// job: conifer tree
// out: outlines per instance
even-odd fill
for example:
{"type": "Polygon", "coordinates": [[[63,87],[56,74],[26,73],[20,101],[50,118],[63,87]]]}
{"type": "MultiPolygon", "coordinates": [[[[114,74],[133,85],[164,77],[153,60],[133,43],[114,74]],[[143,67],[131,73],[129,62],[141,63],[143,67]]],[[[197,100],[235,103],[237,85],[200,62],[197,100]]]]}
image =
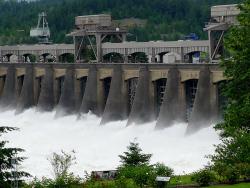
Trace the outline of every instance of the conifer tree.
{"type": "Polygon", "coordinates": [[[127,147],[128,151],[124,152],[124,155],[119,155],[120,158],[123,166],[132,166],[147,165],[149,164],[152,154],[143,154],[142,151],[143,150],[139,147],[139,143],[134,142],[130,142],[130,145],[127,147]]]}
{"type": "Polygon", "coordinates": [[[15,167],[15,165],[20,165],[23,160],[26,159],[23,157],[19,157],[18,155],[19,153],[24,151],[23,149],[19,148],[12,148],[6,147],[6,145],[8,142],[1,139],[2,135],[3,134],[12,131],[17,130],[17,128],[9,127],[0,127],[0,187],[2,187],[7,188],[11,186],[11,182],[14,178],[15,179],[20,182],[20,178],[31,176],[27,173],[22,171],[16,172],[13,170],[15,167]]]}

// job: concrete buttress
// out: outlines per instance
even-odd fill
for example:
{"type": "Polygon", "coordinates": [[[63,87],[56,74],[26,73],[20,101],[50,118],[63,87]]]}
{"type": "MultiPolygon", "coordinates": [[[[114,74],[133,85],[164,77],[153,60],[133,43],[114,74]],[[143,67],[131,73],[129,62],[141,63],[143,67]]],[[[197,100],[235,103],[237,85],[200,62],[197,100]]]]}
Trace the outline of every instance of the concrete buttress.
{"type": "Polygon", "coordinates": [[[56,112],[56,116],[63,116],[72,114],[76,113],[76,106],[75,87],[75,80],[76,78],[74,69],[71,67],[69,67],[66,71],[64,82],[62,90],[62,94],[61,94],[59,102],[57,106],[56,112]]]}
{"type": "Polygon", "coordinates": [[[32,65],[28,66],[30,67],[27,67],[25,72],[26,72],[24,76],[24,80],[20,96],[19,97],[17,103],[16,113],[20,113],[24,111],[24,110],[29,108],[35,105],[34,96],[34,76],[33,72],[34,70],[32,65]]]}
{"type": "Polygon", "coordinates": [[[138,85],[137,86],[135,97],[129,117],[127,125],[131,125],[133,123],[137,124],[141,124],[155,120],[154,110],[153,101],[150,94],[150,84],[152,84],[150,80],[150,74],[147,66],[144,66],[140,68],[138,85]]]}
{"type": "Polygon", "coordinates": [[[45,111],[52,111],[54,107],[55,104],[54,99],[54,93],[53,84],[54,77],[53,68],[51,67],[46,67],[45,70],[45,74],[42,78],[42,83],[40,96],[38,102],[37,108],[40,110],[45,111]]]}
{"type": "Polygon", "coordinates": [[[198,84],[198,86],[193,109],[189,123],[188,129],[187,131],[188,133],[192,133],[192,132],[200,129],[201,128],[207,127],[211,125],[212,121],[211,102],[211,94],[210,96],[211,90],[211,86],[210,71],[208,67],[205,66],[201,68],[198,84]]]}
{"type": "Polygon", "coordinates": [[[93,113],[97,115],[100,115],[100,113],[97,107],[97,70],[95,65],[91,65],[89,69],[89,71],[86,85],[85,92],[83,97],[81,106],[80,111],[80,113],[85,114],[83,113],[87,113],[90,111],[93,113]]]}
{"type": "Polygon", "coordinates": [[[184,122],[185,120],[185,105],[181,99],[180,92],[180,75],[178,69],[174,67],[169,70],[168,75],[167,84],[164,96],[163,104],[162,104],[156,126],[157,128],[161,128],[168,127],[172,125],[176,122],[184,122]]]}
{"type": "Polygon", "coordinates": [[[13,65],[9,65],[8,68],[7,72],[6,79],[3,91],[3,93],[0,100],[0,106],[3,108],[11,107],[15,107],[16,103],[16,73],[15,66],[13,65]]]}
{"type": "Polygon", "coordinates": [[[109,94],[106,104],[102,119],[101,124],[104,124],[110,121],[115,121],[122,120],[126,119],[127,116],[126,109],[125,93],[124,92],[123,72],[121,68],[121,66],[116,66],[114,69],[112,77],[112,79],[109,94]]]}

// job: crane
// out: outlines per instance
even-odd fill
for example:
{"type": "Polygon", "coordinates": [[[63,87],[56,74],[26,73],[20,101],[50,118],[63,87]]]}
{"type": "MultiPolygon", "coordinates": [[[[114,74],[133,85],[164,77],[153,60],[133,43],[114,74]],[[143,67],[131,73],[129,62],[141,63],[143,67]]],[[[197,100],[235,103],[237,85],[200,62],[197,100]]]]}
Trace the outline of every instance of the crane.
{"type": "Polygon", "coordinates": [[[33,37],[39,38],[38,39],[39,43],[42,44],[48,44],[52,42],[49,42],[50,35],[50,31],[46,17],[47,17],[47,14],[44,12],[40,13],[39,12],[38,18],[38,22],[36,27],[35,28],[31,28],[30,32],[30,36],[33,37]]]}

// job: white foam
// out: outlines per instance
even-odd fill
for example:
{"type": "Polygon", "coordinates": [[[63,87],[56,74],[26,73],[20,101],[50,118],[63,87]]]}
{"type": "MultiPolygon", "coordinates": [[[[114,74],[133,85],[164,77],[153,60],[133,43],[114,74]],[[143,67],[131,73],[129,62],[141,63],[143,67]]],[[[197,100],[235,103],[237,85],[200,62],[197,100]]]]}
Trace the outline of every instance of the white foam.
{"type": "Polygon", "coordinates": [[[29,158],[22,165],[23,169],[40,178],[43,176],[52,176],[52,172],[51,167],[47,159],[54,152],[59,152],[63,150],[68,152],[73,150],[76,152],[77,164],[72,167],[73,172],[83,177],[85,170],[89,172],[93,170],[107,170],[114,169],[120,164],[118,155],[123,153],[130,142],[136,138],[144,152],[153,154],[151,162],[163,162],[174,169],[176,174],[188,173],[200,168],[208,162],[205,156],[214,152],[214,145],[219,143],[218,135],[212,127],[206,128],[190,136],[185,136],[187,124],[177,124],[172,127],[162,130],[154,130],[155,122],[137,126],[135,125],[126,127],[126,121],[118,122],[112,122],[104,126],[99,125],[101,119],[91,114],[86,115],[78,121],[76,116],[68,116],[55,119],[55,112],[45,113],[36,112],[33,108],[15,116],[13,111],[0,112],[0,117],[1,125],[18,127],[21,130],[17,132],[12,132],[4,135],[4,139],[10,140],[9,146],[21,147],[27,151],[23,154],[29,158]]]}

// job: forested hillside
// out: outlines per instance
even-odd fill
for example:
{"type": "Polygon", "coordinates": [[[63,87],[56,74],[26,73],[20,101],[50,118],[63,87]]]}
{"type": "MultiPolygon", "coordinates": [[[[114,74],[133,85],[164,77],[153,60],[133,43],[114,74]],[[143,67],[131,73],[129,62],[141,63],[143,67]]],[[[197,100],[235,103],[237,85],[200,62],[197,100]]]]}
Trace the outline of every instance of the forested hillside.
{"type": "Polygon", "coordinates": [[[49,24],[52,32],[52,38],[53,42],[71,42],[70,38],[65,37],[65,34],[74,28],[74,17],[78,15],[96,14],[103,13],[111,13],[114,20],[115,19],[132,18],[132,17],[147,20],[145,27],[134,28],[130,28],[130,33],[135,34],[129,37],[134,41],[136,37],[139,41],[154,40],[173,40],[180,39],[184,36],[190,33],[196,33],[202,38],[206,37],[202,30],[204,23],[208,21],[210,16],[210,5],[237,3],[241,2],[241,0],[43,0],[32,2],[12,0],[0,0],[0,45],[6,44],[25,43],[31,43],[35,41],[29,38],[29,29],[37,24],[37,16],[39,12],[43,11],[47,12],[49,24]]]}

